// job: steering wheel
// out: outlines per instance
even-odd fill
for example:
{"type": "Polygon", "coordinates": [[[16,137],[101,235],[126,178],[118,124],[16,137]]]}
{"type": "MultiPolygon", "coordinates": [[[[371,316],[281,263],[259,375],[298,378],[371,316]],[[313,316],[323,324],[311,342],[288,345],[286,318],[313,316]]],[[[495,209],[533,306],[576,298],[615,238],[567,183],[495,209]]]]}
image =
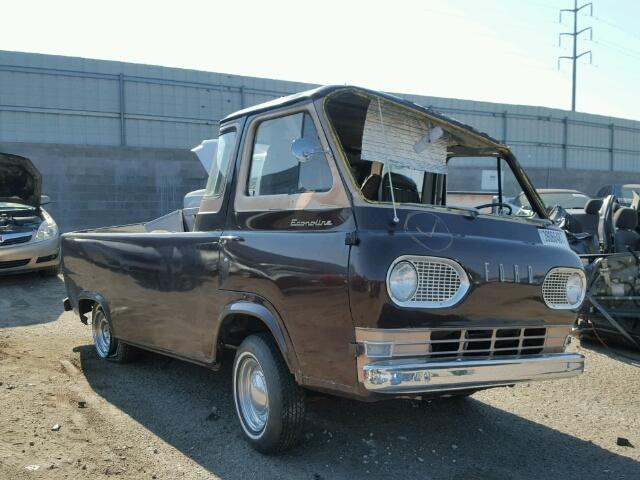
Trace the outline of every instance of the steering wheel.
{"type": "Polygon", "coordinates": [[[478,209],[487,208],[499,207],[502,209],[506,208],[508,211],[507,215],[512,215],[513,211],[513,209],[511,205],[507,203],[501,202],[497,202],[495,203],[489,203],[476,206],[474,208],[478,209]]]}

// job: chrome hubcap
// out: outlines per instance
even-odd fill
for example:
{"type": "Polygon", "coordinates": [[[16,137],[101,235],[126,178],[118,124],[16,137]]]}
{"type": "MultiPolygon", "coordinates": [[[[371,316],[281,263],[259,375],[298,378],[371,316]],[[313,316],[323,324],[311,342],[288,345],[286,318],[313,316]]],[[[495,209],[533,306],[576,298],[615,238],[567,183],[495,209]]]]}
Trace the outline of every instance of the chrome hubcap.
{"type": "Polygon", "coordinates": [[[110,326],[103,312],[98,311],[92,322],[92,330],[95,348],[100,357],[105,358],[109,356],[111,349],[112,336],[110,326]]]}
{"type": "Polygon", "coordinates": [[[268,392],[265,377],[261,367],[257,360],[251,355],[245,352],[244,356],[239,361],[236,372],[236,401],[239,413],[244,424],[253,434],[257,434],[261,433],[267,423],[269,411],[268,398],[268,392]]]}

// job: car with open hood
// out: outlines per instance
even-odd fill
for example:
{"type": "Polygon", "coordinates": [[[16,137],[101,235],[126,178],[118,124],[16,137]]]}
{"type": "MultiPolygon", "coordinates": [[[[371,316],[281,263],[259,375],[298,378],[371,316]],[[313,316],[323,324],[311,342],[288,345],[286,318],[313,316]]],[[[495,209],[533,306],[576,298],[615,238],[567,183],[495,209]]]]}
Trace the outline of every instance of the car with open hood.
{"type": "Polygon", "coordinates": [[[138,347],[183,359],[217,370],[225,359],[224,350],[235,350],[231,384],[240,427],[249,443],[260,452],[278,452],[294,446],[303,430],[306,391],[319,391],[372,402],[392,398],[469,395],[478,390],[579,375],[583,370],[583,356],[565,350],[586,289],[583,263],[569,247],[565,234],[548,219],[545,206],[510,149],[493,138],[444,115],[389,94],[348,86],[327,86],[289,96],[236,112],[221,120],[215,156],[192,230],[186,227],[179,211],[160,221],[63,234],[62,242],[63,272],[68,295],[64,309],[77,311],[82,322],[91,322],[96,354],[107,361],[131,361],[138,347]],[[456,173],[468,177],[474,165],[495,169],[497,200],[469,206],[456,205],[447,194],[460,189],[461,179],[448,167],[456,159],[462,160],[456,173]],[[502,185],[526,194],[531,216],[510,215],[502,185]]]}
{"type": "Polygon", "coordinates": [[[50,201],[47,196],[41,195],[42,176],[29,159],[16,155],[0,152],[0,275],[37,271],[50,275],[58,275],[60,260],[60,238],[57,224],[51,216],[42,206],[50,201]]]}

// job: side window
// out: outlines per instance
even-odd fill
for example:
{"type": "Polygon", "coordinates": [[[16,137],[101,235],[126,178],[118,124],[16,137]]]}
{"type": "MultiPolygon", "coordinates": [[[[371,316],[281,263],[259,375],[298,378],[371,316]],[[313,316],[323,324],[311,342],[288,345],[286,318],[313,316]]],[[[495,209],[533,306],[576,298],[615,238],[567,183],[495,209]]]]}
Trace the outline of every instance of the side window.
{"type": "Polygon", "coordinates": [[[258,127],[255,134],[249,175],[246,193],[250,196],[258,196],[301,193],[308,192],[324,192],[330,190],[332,186],[332,175],[312,118],[309,114],[303,112],[261,122],[258,127]],[[291,147],[292,143],[298,138],[305,138],[317,147],[314,154],[305,162],[301,162],[292,154],[291,147]]]}
{"type": "Polygon", "coordinates": [[[229,166],[236,139],[236,131],[232,130],[224,133],[219,136],[217,144],[217,148],[212,163],[204,195],[206,197],[218,197],[223,193],[229,171],[229,166]]]}

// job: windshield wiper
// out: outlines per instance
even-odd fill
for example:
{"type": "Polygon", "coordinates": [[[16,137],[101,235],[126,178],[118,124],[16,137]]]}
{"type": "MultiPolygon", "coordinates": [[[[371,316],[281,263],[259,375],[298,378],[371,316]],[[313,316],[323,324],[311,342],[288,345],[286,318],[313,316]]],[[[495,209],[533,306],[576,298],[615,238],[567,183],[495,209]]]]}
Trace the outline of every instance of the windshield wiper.
{"type": "Polygon", "coordinates": [[[435,207],[451,210],[460,211],[466,213],[465,217],[471,219],[475,219],[480,213],[478,209],[471,207],[447,206],[449,205],[439,205],[435,207]]]}

